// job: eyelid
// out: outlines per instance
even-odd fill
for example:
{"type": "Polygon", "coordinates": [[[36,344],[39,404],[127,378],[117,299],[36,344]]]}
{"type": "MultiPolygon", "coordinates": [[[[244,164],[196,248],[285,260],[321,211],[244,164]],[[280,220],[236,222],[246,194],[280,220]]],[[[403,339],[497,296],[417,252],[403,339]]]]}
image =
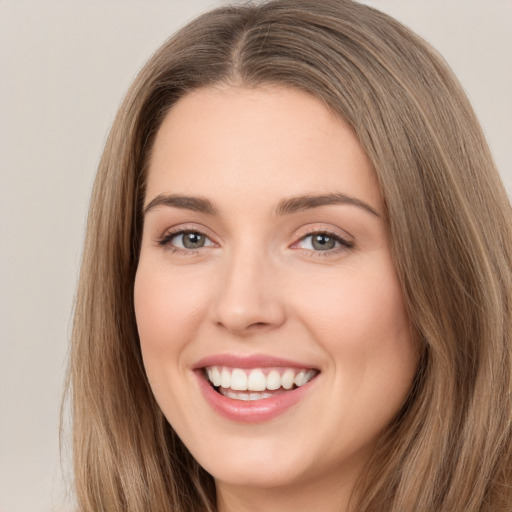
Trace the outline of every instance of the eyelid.
{"type": "MultiPolygon", "coordinates": [[[[353,248],[353,243],[333,233],[329,232],[321,231],[313,232],[302,237],[295,242],[292,247],[297,245],[308,238],[312,237],[316,235],[322,235],[328,238],[331,238],[341,246],[344,248],[353,248]]],[[[316,252],[322,252],[329,253],[337,249],[328,249],[323,251],[313,251],[316,252]]],[[[307,249],[308,251],[311,249],[307,249]]]]}
{"type": "Polygon", "coordinates": [[[180,223],[175,225],[168,227],[164,230],[162,234],[159,238],[162,238],[173,233],[177,234],[181,232],[197,232],[202,234],[210,238],[215,238],[210,229],[205,226],[201,224],[195,223],[180,223]]]}
{"type": "MultiPolygon", "coordinates": [[[[354,244],[353,238],[349,233],[334,226],[328,226],[319,223],[301,227],[296,234],[295,240],[289,247],[293,249],[300,250],[308,253],[312,256],[327,256],[353,248],[354,244]],[[324,250],[316,250],[297,247],[299,243],[309,237],[320,234],[332,238],[338,243],[338,247],[324,250]]],[[[191,255],[212,247],[219,246],[218,242],[214,241],[216,237],[211,235],[209,229],[204,226],[193,223],[187,223],[185,224],[179,224],[166,229],[163,234],[155,239],[156,244],[161,247],[167,248],[173,252],[191,255]],[[173,238],[181,234],[195,232],[207,238],[212,244],[193,249],[174,246],[170,243],[173,238]]]]}
{"type": "Polygon", "coordinates": [[[328,256],[349,250],[354,247],[354,241],[352,236],[347,232],[343,230],[343,234],[339,232],[342,230],[333,226],[327,226],[324,224],[315,224],[302,227],[296,235],[296,241],[289,247],[295,250],[303,251],[312,257],[321,256],[328,256]],[[299,243],[308,238],[315,235],[324,235],[332,238],[338,243],[338,247],[324,250],[317,250],[298,247],[299,243]]]}
{"type": "Polygon", "coordinates": [[[194,232],[202,235],[213,243],[205,247],[207,248],[212,247],[212,245],[218,246],[218,244],[215,240],[215,237],[211,235],[206,227],[195,224],[179,224],[177,225],[166,229],[161,236],[156,237],[155,241],[158,246],[166,248],[175,252],[180,252],[191,254],[206,248],[204,247],[193,249],[185,249],[171,245],[170,242],[173,238],[181,234],[186,233],[194,232]]]}
{"type": "Polygon", "coordinates": [[[334,237],[339,238],[349,243],[354,244],[354,237],[349,232],[338,227],[333,225],[322,223],[313,223],[301,227],[296,233],[296,242],[310,235],[319,234],[323,234],[330,235],[334,237]]]}

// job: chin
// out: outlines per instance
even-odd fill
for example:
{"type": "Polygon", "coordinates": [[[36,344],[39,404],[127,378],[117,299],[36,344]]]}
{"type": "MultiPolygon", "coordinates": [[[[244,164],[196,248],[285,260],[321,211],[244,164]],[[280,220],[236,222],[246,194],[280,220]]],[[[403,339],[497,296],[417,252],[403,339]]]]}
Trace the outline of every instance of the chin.
{"type": "Polygon", "coordinates": [[[205,468],[213,477],[216,483],[222,483],[233,487],[267,489],[278,488],[285,488],[301,480],[301,476],[297,469],[290,465],[283,464],[275,458],[270,461],[266,461],[256,464],[247,457],[242,464],[233,462],[233,463],[214,464],[205,468]]]}
{"type": "Polygon", "coordinates": [[[222,482],[231,486],[267,488],[287,486],[300,479],[310,465],[306,459],[307,455],[303,453],[292,453],[290,449],[283,448],[283,444],[278,439],[254,442],[248,438],[232,439],[227,443],[218,443],[218,438],[214,450],[208,450],[210,446],[199,452],[193,454],[200,465],[213,477],[216,482],[222,482]]]}

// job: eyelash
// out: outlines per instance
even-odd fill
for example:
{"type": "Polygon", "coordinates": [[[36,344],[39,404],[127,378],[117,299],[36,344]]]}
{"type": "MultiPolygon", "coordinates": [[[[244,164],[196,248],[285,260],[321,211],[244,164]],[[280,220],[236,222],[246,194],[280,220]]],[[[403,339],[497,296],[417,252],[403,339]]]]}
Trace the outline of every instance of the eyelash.
{"type": "MultiPolygon", "coordinates": [[[[320,251],[318,251],[307,249],[303,249],[308,252],[310,257],[324,257],[342,252],[353,248],[354,246],[353,242],[347,240],[333,233],[323,230],[315,230],[304,235],[296,242],[292,245],[296,245],[310,237],[317,236],[324,236],[332,239],[340,245],[336,248],[320,251]]],[[[195,229],[181,229],[167,234],[157,240],[158,246],[166,248],[175,254],[190,256],[196,255],[203,247],[196,249],[185,249],[173,246],[171,242],[173,239],[181,235],[188,234],[197,234],[203,236],[209,240],[211,239],[202,231],[195,229]]]]}
{"type": "Polygon", "coordinates": [[[328,238],[333,239],[339,246],[332,249],[323,250],[303,249],[307,252],[309,257],[326,257],[341,253],[354,247],[353,242],[349,241],[334,233],[328,231],[322,230],[314,230],[302,236],[298,241],[293,244],[295,246],[307,239],[311,237],[318,236],[324,236],[328,238]]]}
{"type": "Polygon", "coordinates": [[[176,247],[171,244],[171,241],[181,235],[188,234],[197,234],[203,236],[210,241],[210,238],[203,232],[199,230],[195,229],[181,229],[176,231],[170,232],[166,234],[162,237],[157,240],[158,246],[165,248],[175,254],[183,255],[188,256],[192,256],[198,253],[203,247],[196,249],[188,249],[184,248],[176,247]]]}

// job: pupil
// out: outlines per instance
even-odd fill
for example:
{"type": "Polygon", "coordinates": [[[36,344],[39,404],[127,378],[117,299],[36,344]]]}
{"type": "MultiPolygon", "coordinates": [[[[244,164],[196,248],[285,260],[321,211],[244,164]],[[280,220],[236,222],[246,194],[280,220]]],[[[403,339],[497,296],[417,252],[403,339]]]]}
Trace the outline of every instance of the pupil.
{"type": "Polygon", "coordinates": [[[183,239],[183,243],[184,247],[192,249],[202,247],[204,244],[204,236],[198,233],[191,232],[189,233],[184,234],[183,239]]]}
{"type": "Polygon", "coordinates": [[[335,245],[335,241],[334,238],[332,238],[326,235],[319,234],[314,236],[312,242],[313,247],[316,249],[321,250],[328,250],[333,249],[335,245]]]}

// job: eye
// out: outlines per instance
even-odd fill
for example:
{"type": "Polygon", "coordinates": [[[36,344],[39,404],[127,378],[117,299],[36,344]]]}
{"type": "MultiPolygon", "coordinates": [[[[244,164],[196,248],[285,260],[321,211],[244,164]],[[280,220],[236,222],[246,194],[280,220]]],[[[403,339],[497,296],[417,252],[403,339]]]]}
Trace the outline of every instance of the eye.
{"type": "Polygon", "coordinates": [[[324,232],[315,232],[307,235],[301,238],[294,246],[298,248],[318,252],[338,252],[336,251],[354,247],[352,243],[332,233],[324,232]]]}
{"type": "Polygon", "coordinates": [[[206,235],[198,231],[190,230],[183,230],[165,235],[162,239],[158,240],[158,244],[161,246],[167,246],[174,250],[192,251],[206,247],[213,246],[214,244],[206,235]]]}

